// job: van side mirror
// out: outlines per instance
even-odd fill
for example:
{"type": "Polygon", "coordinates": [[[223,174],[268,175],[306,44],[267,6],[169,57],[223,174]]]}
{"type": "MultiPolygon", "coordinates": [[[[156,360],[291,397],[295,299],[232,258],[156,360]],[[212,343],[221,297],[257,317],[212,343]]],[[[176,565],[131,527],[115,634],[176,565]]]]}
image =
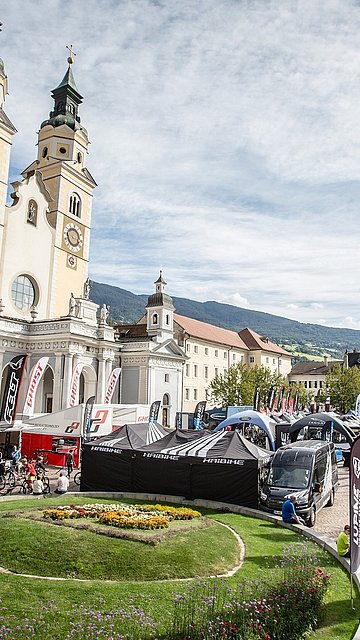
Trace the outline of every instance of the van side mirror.
{"type": "Polygon", "coordinates": [[[317,493],[321,493],[322,489],[321,484],[318,482],[317,481],[314,485],[314,491],[317,493]]]}

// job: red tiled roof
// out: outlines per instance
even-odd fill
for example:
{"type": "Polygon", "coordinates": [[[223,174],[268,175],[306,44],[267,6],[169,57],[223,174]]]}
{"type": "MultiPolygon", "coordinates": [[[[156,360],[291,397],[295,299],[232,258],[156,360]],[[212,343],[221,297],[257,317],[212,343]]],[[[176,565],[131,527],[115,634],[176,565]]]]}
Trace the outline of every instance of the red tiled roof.
{"type": "Polygon", "coordinates": [[[229,346],[236,347],[243,350],[248,351],[248,348],[240,336],[234,331],[222,328],[174,313],[174,318],[175,322],[182,327],[184,331],[192,337],[229,346]]]}
{"type": "Polygon", "coordinates": [[[239,332],[240,337],[244,342],[250,351],[256,350],[260,350],[268,352],[275,353],[281,355],[291,356],[291,353],[280,347],[276,344],[272,342],[266,337],[259,334],[253,330],[246,328],[239,332]]]}

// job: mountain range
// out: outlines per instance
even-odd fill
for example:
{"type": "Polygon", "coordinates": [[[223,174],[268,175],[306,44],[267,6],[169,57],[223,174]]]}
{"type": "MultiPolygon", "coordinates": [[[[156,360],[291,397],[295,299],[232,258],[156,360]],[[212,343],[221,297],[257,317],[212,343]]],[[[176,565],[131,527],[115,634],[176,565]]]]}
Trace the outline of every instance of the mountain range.
{"type": "MultiPolygon", "coordinates": [[[[341,359],[345,351],[360,351],[360,331],[346,328],[336,328],[315,324],[303,323],[263,312],[255,311],[213,301],[199,302],[185,298],[172,297],[176,312],[182,315],[228,329],[239,331],[246,327],[250,328],[280,345],[292,352],[295,361],[309,359],[320,360],[325,356],[335,359],[341,359]]],[[[126,290],[110,285],[91,281],[91,288],[90,299],[100,305],[109,303],[111,320],[115,324],[136,323],[144,314],[148,295],[142,294],[138,295],[126,290]]]]}

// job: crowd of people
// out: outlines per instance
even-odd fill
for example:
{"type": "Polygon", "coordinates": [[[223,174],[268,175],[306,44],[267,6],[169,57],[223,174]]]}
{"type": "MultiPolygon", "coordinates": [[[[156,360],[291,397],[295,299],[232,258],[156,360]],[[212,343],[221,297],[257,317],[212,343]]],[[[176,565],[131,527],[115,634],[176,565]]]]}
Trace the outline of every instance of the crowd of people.
{"type": "MultiPolygon", "coordinates": [[[[11,468],[20,485],[25,486],[26,492],[38,496],[42,496],[50,492],[50,483],[46,473],[46,468],[43,457],[40,452],[34,457],[30,459],[26,456],[22,456],[20,450],[17,445],[13,445],[10,452],[11,468]]],[[[66,455],[66,467],[61,470],[55,484],[54,493],[63,494],[67,492],[69,488],[69,483],[74,467],[74,458],[73,454],[70,450],[66,455]]],[[[5,473],[5,464],[2,460],[2,474],[5,473]]]]}

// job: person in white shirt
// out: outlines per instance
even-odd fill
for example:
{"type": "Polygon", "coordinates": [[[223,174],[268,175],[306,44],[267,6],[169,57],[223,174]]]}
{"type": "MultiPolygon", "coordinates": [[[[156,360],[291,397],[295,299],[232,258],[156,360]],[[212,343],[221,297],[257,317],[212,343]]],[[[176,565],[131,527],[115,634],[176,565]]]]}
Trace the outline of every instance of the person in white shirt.
{"type": "Polygon", "coordinates": [[[42,480],[40,475],[37,475],[37,476],[33,483],[33,495],[42,495],[44,492],[44,484],[42,480]]]}
{"type": "Polygon", "coordinates": [[[69,480],[64,471],[61,471],[57,483],[57,488],[55,489],[55,493],[62,494],[66,493],[68,489],[69,485],[69,480]]]}

